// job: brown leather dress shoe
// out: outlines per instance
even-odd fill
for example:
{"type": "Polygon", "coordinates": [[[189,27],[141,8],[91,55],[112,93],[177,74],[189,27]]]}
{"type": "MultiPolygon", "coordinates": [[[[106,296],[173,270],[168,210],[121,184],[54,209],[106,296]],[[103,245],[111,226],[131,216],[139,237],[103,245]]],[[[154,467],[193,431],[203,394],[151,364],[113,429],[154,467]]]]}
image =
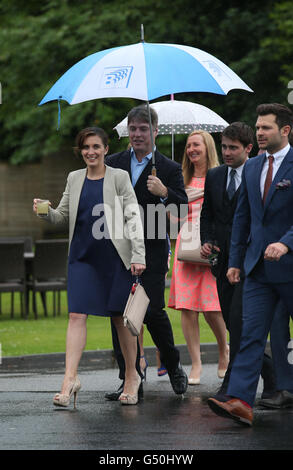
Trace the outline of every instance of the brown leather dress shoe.
{"type": "Polygon", "coordinates": [[[252,409],[243,404],[240,399],[234,398],[229,400],[225,402],[221,402],[213,398],[208,398],[208,404],[212,411],[216,413],[217,415],[230,418],[242,424],[251,426],[253,419],[253,414],[252,409]]]}

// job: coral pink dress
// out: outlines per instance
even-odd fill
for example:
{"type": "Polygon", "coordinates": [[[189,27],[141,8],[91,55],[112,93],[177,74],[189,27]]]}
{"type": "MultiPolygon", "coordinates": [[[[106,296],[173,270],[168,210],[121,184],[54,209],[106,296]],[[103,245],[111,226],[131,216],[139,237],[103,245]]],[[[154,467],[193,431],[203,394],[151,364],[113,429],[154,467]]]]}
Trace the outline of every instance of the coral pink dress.
{"type": "MultiPolygon", "coordinates": [[[[209,266],[179,261],[177,259],[177,254],[180,238],[180,232],[176,242],[170,292],[168,307],[178,310],[184,309],[201,312],[216,311],[221,312],[217,291],[216,280],[212,274],[209,266]]],[[[203,202],[203,197],[188,203],[188,220],[194,220],[200,213],[203,202]],[[192,210],[194,205],[197,205],[196,210],[192,210]]],[[[191,187],[199,189],[204,189],[205,178],[199,178],[193,177],[189,185],[191,187]]]]}

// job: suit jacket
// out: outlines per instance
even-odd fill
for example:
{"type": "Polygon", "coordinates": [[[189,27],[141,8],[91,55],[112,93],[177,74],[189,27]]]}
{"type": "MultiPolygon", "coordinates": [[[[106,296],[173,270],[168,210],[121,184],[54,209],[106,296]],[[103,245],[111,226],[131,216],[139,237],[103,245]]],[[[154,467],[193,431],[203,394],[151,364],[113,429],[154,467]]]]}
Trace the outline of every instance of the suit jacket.
{"type": "Polygon", "coordinates": [[[277,262],[263,261],[267,278],[271,282],[293,282],[293,276],[293,180],[293,149],[292,146],[285,157],[275,176],[270,188],[264,206],[263,204],[260,189],[260,177],[265,158],[265,153],[248,160],[243,169],[241,189],[233,224],[229,264],[230,267],[240,267],[243,259],[245,274],[249,275],[263,255],[266,248],[270,243],[281,242],[289,247],[289,252],[277,262]],[[279,185],[283,180],[287,180],[287,184],[279,185]]]}
{"type": "MultiPolygon", "coordinates": [[[[106,166],[106,170],[104,178],[103,191],[104,213],[111,240],[122,260],[126,268],[129,269],[131,263],[138,263],[145,264],[145,250],[143,238],[143,230],[141,222],[139,209],[133,188],[127,172],[106,166]],[[123,234],[125,229],[126,235],[123,234]]],[[[69,227],[69,246],[71,242],[74,232],[80,196],[87,172],[86,168],[69,173],[65,190],[62,198],[57,208],[55,209],[50,208],[47,220],[55,224],[69,227]]]]}
{"type": "Polygon", "coordinates": [[[228,167],[226,164],[208,170],[205,182],[204,195],[204,200],[201,212],[200,224],[201,240],[201,244],[208,242],[216,243],[221,250],[218,256],[218,262],[216,266],[212,266],[212,271],[215,276],[226,275],[228,264],[230,243],[234,213],[236,208],[240,188],[238,188],[230,202],[227,195],[226,188],[228,172],[228,167]]]}
{"type": "MultiPolygon", "coordinates": [[[[161,212],[161,216],[165,218],[165,226],[162,225],[163,218],[158,221],[152,210],[159,204],[163,205],[160,197],[155,196],[150,193],[147,188],[147,181],[152,169],[152,163],[150,160],[134,186],[135,192],[140,208],[143,212],[142,217],[144,232],[146,252],[146,263],[147,267],[156,272],[165,273],[167,269],[168,247],[166,236],[166,214],[161,212]]],[[[168,197],[164,204],[170,208],[178,208],[182,205],[187,205],[188,201],[184,186],[181,166],[178,163],[171,160],[156,150],[155,153],[157,176],[168,189],[168,197]]],[[[106,160],[108,166],[122,169],[127,171],[131,178],[131,156],[130,149],[119,153],[108,156],[106,160]]]]}

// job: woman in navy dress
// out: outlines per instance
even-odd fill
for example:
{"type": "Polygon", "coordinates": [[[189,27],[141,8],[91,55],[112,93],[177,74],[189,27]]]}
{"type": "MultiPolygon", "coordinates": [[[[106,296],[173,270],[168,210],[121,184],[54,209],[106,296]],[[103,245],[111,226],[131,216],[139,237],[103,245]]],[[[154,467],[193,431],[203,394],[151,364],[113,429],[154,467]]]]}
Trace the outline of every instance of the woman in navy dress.
{"type": "MultiPolygon", "coordinates": [[[[108,150],[108,137],[101,128],[87,128],[79,132],[76,141],[77,147],[86,165],[86,169],[69,173],[66,189],[58,206],[55,210],[50,207],[47,219],[52,223],[69,225],[70,246],[68,264],[68,301],[69,319],[66,344],[66,366],[61,392],[54,396],[53,403],[57,406],[68,406],[72,395],[75,403],[77,394],[81,386],[77,373],[79,362],[86,343],[86,321],[88,315],[105,316],[112,317],[118,332],[126,365],[126,374],[124,388],[120,400],[122,404],[136,404],[138,400],[138,389],[142,380],[136,372],[137,340],[124,325],[122,316],[133,281],[133,275],[139,275],[145,270],[145,255],[142,228],[137,201],[127,172],[106,167],[103,160],[108,150]],[[107,220],[111,221],[114,210],[112,201],[117,196],[120,202],[123,216],[120,220],[123,230],[118,231],[118,236],[114,237],[112,228],[107,225],[107,220]],[[139,235],[126,238],[123,225],[126,220],[128,231],[135,232],[139,235]],[[127,211],[127,204],[131,204],[131,210],[127,211]],[[105,202],[104,195],[110,200],[105,202]]],[[[34,212],[38,199],[34,199],[34,212]]]]}

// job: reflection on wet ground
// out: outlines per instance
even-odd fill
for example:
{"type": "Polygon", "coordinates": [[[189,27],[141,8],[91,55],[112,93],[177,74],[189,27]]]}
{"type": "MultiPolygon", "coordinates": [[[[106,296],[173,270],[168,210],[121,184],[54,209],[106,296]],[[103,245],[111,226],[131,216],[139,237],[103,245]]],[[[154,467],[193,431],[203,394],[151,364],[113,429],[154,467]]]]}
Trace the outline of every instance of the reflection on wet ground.
{"type": "Polygon", "coordinates": [[[78,397],[77,410],[73,410],[73,405],[66,409],[56,408],[52,405],[52,396],[59,388],[62,378],[62,374],[38,374],[40,373],[2,375],[0,379],[0,437],[0,449],[83,450],[193,450],[293,450],[293,409],[279,411],[263,409],[256,406],[254,412],[255,417],[253,427],[243,427],[231,420],[221,418],[212,413],[206,403],[207,398],[213,395],[221,383],[216,376],[216,365],[210,364],[205,366],[200,386],[189,387],[184,397],[173,395],[167,376],[161,378],[157,378],[155,367],[148,371],[148,380],[144,386],[144,399],[136,406],[121,406],[119,402],[109,402],[104,399],[104,392],[116,388],[117,382],[117,369],[93,372],[85,371],[80,373],[80,377],[83,387],[78,397]]]}

